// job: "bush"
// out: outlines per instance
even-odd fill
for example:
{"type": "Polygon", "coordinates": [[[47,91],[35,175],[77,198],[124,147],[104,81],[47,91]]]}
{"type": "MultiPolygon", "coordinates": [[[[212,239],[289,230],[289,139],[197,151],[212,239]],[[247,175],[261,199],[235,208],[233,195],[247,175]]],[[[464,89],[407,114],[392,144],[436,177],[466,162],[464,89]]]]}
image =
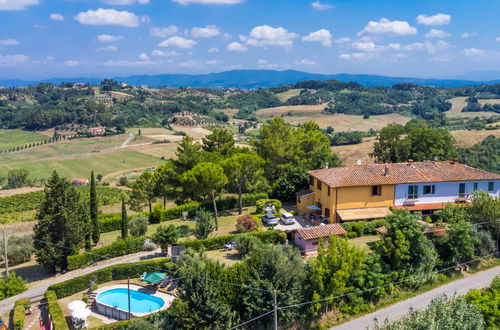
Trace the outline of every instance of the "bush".
{"type": "Polygon", "coordinates": [[[243,233],[252,232],[257,230],[257,223],[253,217],[249,214],[245,214],[240,216],[237,220],[236,229],[239,233],[243,233]]]}
{"type": "Polygon", "coordinates": [[[143,245],[143,250],[146,251],[152,251],[156,249],[157,247],[157,245],[150,239],[145,239],[143,245]]]}
{"type": "Polygon", "coordinates": [[[45,293],[45,297],[47,301],[47,305],[46,307],[49,314],[51,318],[53,325],[53,329],[58,330],[64,330],[69,329],[62,311],[61,307],[57,301],[58,297],[55,291],[49,290],[45,293]]]}
{"type": "Polygon", "coordinates": [[[161,222],[162,220],[164,209],[162,205],[160,204],[156,204],[152,209],[152,211],[149,217],[149,222],[152,224],[156,224],[161,222]]]}
{"type": "Polygon", "coordinates": [[[193,201],[188,203],[184,204],[164,210],[161,219],[161,221],[166,221],[180,218],[183,216],[183,212],[187,212],[190,216],[194,215],[195,211],[199,209],[200,207],[200,203],[193,201]]]}
{"type": "Polygon", "coordinates": [[[127,186],[128,184],[128,178],[125,176],[121,176],[119,179],[118,185],[123,186],[127,186]]]}
{"type": "Polygon", "coordinates": [[[241,256],[245,256],[247,255],[252,251],[262,245],[262,241],[260,241],[257,237],[248,235],[241,235],[235,239],[236,244],[236,248],[238,252],[241,256]]]}
{"type": "Polygon", "coordinates": [[[222,236],[218,236],[209,238],[202,240],[194,240],[182,242],[182,245],[186,246],[186,248],[192,248],[196,250],[199,250],[203,249],[208,250],[213,250],[222,249],[226,243],[236,240],[239,236],[246,235],[251,235],[256,237],[260,239],[263,243],[270,244],[283,244],[286,240],[286,233],[276,230],[269,230],[264,232],[257,232],[241,234],[231,234],[222,236]]]}
{"type": "MultiPolygon", "coordinates": [[[[105,233],[113,231],[121,230],[121,213],[114,213],[112,214],[100,214],[99,217],[100,231],[101,233],[105,233]]],[[[130,220],[134,218],[146,215],[148,213],[142,212],[144,213],[139,213],[129,217],[130,220]]]]}
{"type": "Polygon", "coordinates": [[[18,300],[17,300],[14,305],[13,318],[13,329],[16,330],[20,330],[24,329],[24,325],[25,315],[26,306],[30,304],[30,298],[23,298],[18,300]]]}
{"type": "Polygon", "coordinates": [[[129,278],[137,278],[145,272],[158,271],[165,271],[171,269],[172,265],[169,258],[162,258],[158,259],[150,260],[135,263],[115,265],[104,268],[94,272],[70,279],[60,283],[54,284],[47,289],[49,290],[53,290],[59,299],[70,296],[84,290],[88,289],[90,281],[94,279],[97,284],[99,284],[115,280],[123,280],[129,278]]]}
{"type": "Polygon", "coordinates": [[[358,237],[369,234],[373,234],[373,235],[377,234],[375,229],[382,226],[387,226],[388,222],[384,219],[380,219],[376,220],[368,221],[363,221],[349,222],[341,223],[341,226],[348,232],[355,232],[358,237]]]}
{"type": "Polygon", "coordinates": [[[26,281],[20,276],[18,276],[12,271],[7,279],[1,278],[0,281],[0,301],[7,298],[18,294],[26,290],[26,281]]]}
{"type": "Polygon", "coordinates": [[[148,217],[146,216],[141,216],[131,219],[128,224],[130,235],[134,237],[138,237],[143,236],[145,235],[147,231],[147,227],[149,223],[148,217]]]}
{"type": "MultiPolygon", "coordinates": [[[[8,238],[8,252],[7,250],[9,265],[13,266],[26,262],[28,262],[31,258],[32,254],[34,253],[33,240],[31,235],[27,235],[20,237],[12,236],[8,238]]],[[[0,251],[2,258],[4,255],[4,247],[2,243],[0,247],[0,251]]]]}
{"type": "Polygon", "coordinates": [[[276,209],[276,212],[280,212],[279,211],[282,207],[282,202],[276,199],[260,199],[256,201],[256,213],[263,213],[265,208],[269,205],[273,205],[276,209]]]}
{"type": "Polygon", "coordinates": [[[348,239],[355,238],[358,236],[357,233],[352,231],[353,232],[348,232],[346,236],[347,236],[348,239]]]}
{"type": "Polygon", "coordinates": [[[143,237],[129,237],[129,238],[115,242],[110,245],[95,249],[85,253],[76,255],[72,255],[68,257],[68,270],[73,270],[81,268],[89,265],[95,262],[109,258],[135,253],[142,251],[144,239],[143,237]]]}

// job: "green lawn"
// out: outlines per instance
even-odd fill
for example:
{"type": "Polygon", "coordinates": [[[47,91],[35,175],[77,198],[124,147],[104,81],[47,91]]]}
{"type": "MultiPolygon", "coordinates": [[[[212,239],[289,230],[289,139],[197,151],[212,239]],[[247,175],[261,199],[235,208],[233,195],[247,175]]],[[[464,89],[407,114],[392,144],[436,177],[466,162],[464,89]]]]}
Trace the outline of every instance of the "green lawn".
{"type": "Polygon", "coordinates": [[[291,89],[289,90],[284,92],[278,93],[276,95],[280,100],[281,102],[285,102],[292,97],[299,95],[302,89],[291,89]]]}
{"type": "Polygon", "coordinates": [[[367,235],[369,236],[364,236],[356,238],[350,239],[348,241],[351,245],[359,248],[365,251],[365,252],[369,252],[370,251],[370,247],[373,246],[374,242],[380,240],[380,237],[375,235],[367,235]]]}
{"type": "Polygon", "coordinates": [[[79,158],[45,160],[18,162],[0,165],[0,176],[5,176],[10,168],[23,168],[29,171],[32,178],[47,178],[53,170],[57,170],[58,173],[69,178],[78,177],[88,177],[91,170],[97,173],[104,175],[129,169],[142,168],[156,166],[164,163],[161,159],[140,153],[128,150],[119,150],[100,154],[98,153],[79,158]]]}
{"type": "Polygon", "coordinates": [[[14,147],[25,145],[34,142],[40,142],[49,138],[41,133],[26,131],[19,129],[0,129],[0,150],[5,150],[14,147]]]}

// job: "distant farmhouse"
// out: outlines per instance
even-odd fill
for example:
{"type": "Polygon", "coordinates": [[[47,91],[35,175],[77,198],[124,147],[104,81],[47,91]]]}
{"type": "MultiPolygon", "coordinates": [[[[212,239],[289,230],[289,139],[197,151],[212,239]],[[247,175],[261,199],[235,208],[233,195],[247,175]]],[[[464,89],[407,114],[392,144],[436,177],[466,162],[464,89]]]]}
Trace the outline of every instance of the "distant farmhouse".
{"type": "Polygon", "coordinates": [[[78,186],[87,186],[89,184],[89,180],[85,178],[74,178],[72,181],[73,185],[78,186]]]}
{"type": "Polygon", "coordinates": [[[500,175],[477,169],[452,161],[430,161],[426,162],[412,162],[388,164],[375,164],[359,165],[322,169],[309,171],[310,179],[308,190],[297,193],[297,209],[302,216],[321,219],[322,222],[335,223],[348,221],[369,220],[383,218],[391,213],[391,209],[403,209],[422,212],[423,217],[429,215],[435,211],[443,208],[446,203],[454,203],[459,204],[468,203],[472,194],[475,190],[485,191],[498,199],[499,193],[500,175]]]}
{"type": "Polygon", "coordinates": [[[87,129],[87,133],[91,134],[92,135],[104,135],[106,130],[105,127],[100,126],[98,127],[91,127],[87,129]]]}

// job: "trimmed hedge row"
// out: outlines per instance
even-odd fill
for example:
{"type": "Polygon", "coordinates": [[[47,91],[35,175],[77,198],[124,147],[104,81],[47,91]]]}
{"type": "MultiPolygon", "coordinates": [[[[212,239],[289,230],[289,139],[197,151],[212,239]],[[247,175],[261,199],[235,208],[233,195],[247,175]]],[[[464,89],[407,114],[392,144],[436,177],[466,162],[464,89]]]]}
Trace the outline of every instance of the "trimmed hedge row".
{"type": "Polygon", "coordinates": [[[13,318],[13,329],[16,330],[21,330],[24,328],[25,314],[25,306],[30,304],[30,299],[31,298],[28,297],[17,300],[14,305],[13,318]]]}
{"type": "Polygon", "coordinates": [[[45,297],[47,301],[47,309],[52,321],[53,329],[58,330],[69,330],[67,323],[62,311],[61,307],[58,302],[58,298],[55,291],[49,290],[45,293],[45,297]]]}
{"type": "Polygon", "coordinates": [[[286,233],[278,230],[270,230],[263,232],[256,232],[236,234],[231,234],[222,236],[218,236],[205,239],[201,240],[196,240],[186,241],[178,244],[181,245],[186,246],[186,248],[192,248],[196,250],[200,250],[203,248],[206,250],[214,250],[221,249],[229,242],[234,241],[238,237],[244,235],[250,235],[254,236],[258,238],[265,243],[278,244],[284,244],[286,240],[286,233]]]}
{"type": "Polygon", "coordinates": [[[282,202],[276,199],[269,199],[266,197],[256,201],[256,212],[259,213],[263,213],[267,205],[274,205],[277,213],[278,212],[279,212],[282,207],[282,202]]]}
{"type": "Polygon", "coordinates": [[[83,254],[73,255],[69,256],[67,260],[68,262],[68,270],[75,270],[90,265],[91,263],[106,259],[125,255],[140,252],[143,248],[144,237],[129,237],[124,240],[120,240],[115,242],[110,245],[95,249],[83,254]]]}
{"type": "MultiPolygon", "coordinates": [[[[100,232],[102,233],[106,233],[108,232],[121,230],[121,213],[114,213],[112,214],[102,214],[99,216],[100,232]]],[[[146,212],[142,212],[129,217],[129,221],[138,216],[144,215],[148,215],[147,214],[146,212]]]]}
{"type": "Polygon", "coordinates": [[[121,280],[129,278],[137,278],[145,272],[150,272],[153,270],[170,270],[173,266],[169,258],[159,258],[161,259],[148,260],[135,263],[115,265],[104,268],[88,274],[73,278],[63,282],[51,285],[48,290],[53,291],[59,299],[75,294],[88,288],[91,280],[95,280],[96,284],[99,284],[115,280],[121,280]]]}
{"type": "MultiPolygon", "coordinates": [[[[387,220],[383,219],[378,219],[370,221],[366,221],[346,222],[340,224],[347,232],[355,232],[358,237],[363,236],[367,234],[376,234],[375,229],[382,226],[387,226],[387,220]]],[[[353,236],[351,233],[349,236],[353,236]]]]}

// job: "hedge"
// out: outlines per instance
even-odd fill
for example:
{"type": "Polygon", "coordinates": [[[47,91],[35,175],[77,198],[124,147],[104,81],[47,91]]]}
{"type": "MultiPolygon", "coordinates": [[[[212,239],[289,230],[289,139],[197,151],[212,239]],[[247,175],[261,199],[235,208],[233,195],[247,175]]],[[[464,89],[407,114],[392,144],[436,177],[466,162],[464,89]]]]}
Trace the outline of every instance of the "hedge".
{"type": "Polygon", "coordinates": [[[360,237],[366,234],[376,234],[375,229],[382,226],[387,226],[387,220],[383,219],[378,219],[370,221],[366,221],[346,222],[340,224],[347,232],[355,232],[358,237],[360,237]]]}
{"type": "MultiPolygon", "coordinates": [[[[114,213],[112,214],[102,214],[99,216],[100,232],[102,233],[106,233],[108,232],[121,230],[121,213],[114,213]]],[[[137,216],[146,215],[148,214],[146,212],[142,212],[129,217],[129,221],[137,216]]]]}
{"type": "Polygon", "coordinates": [[[14,305],[13,318],[13,329],[16,330],[21,330],[24,328],[25,314],[25,310],[26,310],[25,306],[30,304],[30,299],[28,296],[27,298],[23,298],[16,301],[14,305]]]}
{"type": "Polygon", "coordinates": [[[279,211],[282,207],[282,202],[276,199],[271,199],[263,198],[265,199],[260,199],[256,201],[256,213],[263,213],[266,206],[270,204],[275,206],[276,212],[280,212],[279,211]]]}
{"type": "MultiPolygon", "coordinates": [[[[238,196],[228,196],[220,198],[216,201],[218,211],[221,211],[238,208],[239,207],[238,196]]],[[[256,193],[252,194],[246,194],[242,195],[242,202],[243,206],[251,206],[256,205],[257,201],[263,199],[267,199],[268,195],[265,193],[256,193]]],[[[201,204],[203,208],[211,211],[213,208],[212,202],[208,201],[201,204]]]]}
{"type": "Polygon", "coordinates": [[[213,250],[222,249],[226,243],[233,241],[238,237],[244,235],[250,235],[254,236],[258,238],[265,243],[278,244],[276,243],[284,244],[286,240],[286,233],[278,230],[270,230],[263,232],[256,232],[236,234],[231,234],[222,236],[218,236],[200,240],[195,240],[187,241],[180,243],[187,248],[192,248],[196,250],[200,250],[203,248],[206,250],[213,250]]]}
{"type": "Polygon", "coordinates": [[[191,201],[191,202],[174,207],[163,210],[161,217],[161,221],[165,221],[177,219],[182,217],[183,216],[183,212],[187,212],[192,215],[196,210],[200,208],[200,203],[195,201],[191,201]]]}
{"type": "Polygon", "coordinates": [[[121,280],[129,278],[137,278],[145,272],[150,272],[153,270],[169,270],[173,267],[169,258],[159,258],[161,259],[148,260],[135,263],[115,265],[104,268],[91,273],[70,279],[66,281],[51,285],[48,289],[54,292],[59,299],[75,294],[88,288],[91,280],[95,280],[95,284],[99,284],[115,280],[121,280]]]}
{"type": "Polygon", "coordinates": [[[95,262],[109,258],[117,257],[142,251],[143,247],[144,237],[129,237],[124,240],[120,240],[106,246],[81,254],[69,256],[67,260],[68,262],[68,270],[75,270],[89,265],[95,262]]]}
{"type": "Polygon", "coordinates": [[[45,297],[47,301],[47,309],[52,321],[53,329],[58,330],[69,330],[67,323],[62,311],[61,307],[58,302],[58,297],[54,291],[49,290],[45,293],[45,297]]]}

